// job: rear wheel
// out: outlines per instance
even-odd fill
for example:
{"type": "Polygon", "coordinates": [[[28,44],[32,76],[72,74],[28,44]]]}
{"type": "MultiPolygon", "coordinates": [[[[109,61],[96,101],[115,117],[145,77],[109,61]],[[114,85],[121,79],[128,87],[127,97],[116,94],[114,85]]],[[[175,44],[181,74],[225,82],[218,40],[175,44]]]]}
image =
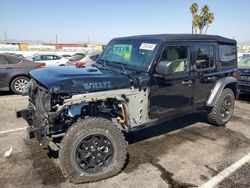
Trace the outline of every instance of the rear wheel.
{"type": "Polygon", "coordinates": [[[227,88],[223,90],[220,96],[217,100],[212,110],[208,115],[207,118],[210,123],[219,126],[224,125],[229,122],[234,110],[235,98],[234,94],[232,90],[228,88],[227,88]]]}
{"type": "Polygon", "coordinates": [[[29,78],[24,76],[21,76],[14,78],[11,83],[10,86],[11,91],[17,94],[21,94],[26,84],[28,84],[29,80],[29,78]]]}
{"type": "Polygon", "coordinates": [[[124,136],[118,128],[114,126],[112,122],[106,119],[102,118],[87,118],[89,119],[82,120],[74,125],[68,130],[61,143],[59,154],[60,166],[63,173],[65,177],[69,179],[72,183],[76,183],[91,182],[104,179],[115,175],[119,173],[123,167],[126,159],[127,151],[127,144],[125,140],[124,136]]]}

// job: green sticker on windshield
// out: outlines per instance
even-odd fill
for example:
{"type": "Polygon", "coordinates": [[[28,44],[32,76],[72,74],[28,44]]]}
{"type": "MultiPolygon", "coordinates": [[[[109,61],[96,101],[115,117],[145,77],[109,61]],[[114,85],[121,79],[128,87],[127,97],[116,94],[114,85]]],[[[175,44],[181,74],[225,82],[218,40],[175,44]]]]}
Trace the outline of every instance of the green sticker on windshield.
{"type": "Polygon", "coordinates": [[[113,53],[122,57],[127,60],[130,60],[131,55],[132,51],[132,45],[123,44],[121,45],[114,45],[113,48],[113,53]]]}

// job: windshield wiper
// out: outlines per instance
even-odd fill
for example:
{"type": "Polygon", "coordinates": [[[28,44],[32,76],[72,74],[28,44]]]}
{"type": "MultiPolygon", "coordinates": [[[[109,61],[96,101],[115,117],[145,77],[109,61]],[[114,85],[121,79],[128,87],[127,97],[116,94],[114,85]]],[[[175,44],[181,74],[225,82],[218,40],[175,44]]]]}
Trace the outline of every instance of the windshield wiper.
{"type": "Polygon", "coordinates": [[[114,71],[114,69],[110,69],[108,68],[106,63],[109,62],[113,64],[119,64],[122,70],[123,75],[124,74],[127,74],[127,70],[125,68],[124,64],[120,62],[111,61],[107,61],[103,59],[98,59],[103,62],[102,67],[103,68],[105,69],[114,71]]]}

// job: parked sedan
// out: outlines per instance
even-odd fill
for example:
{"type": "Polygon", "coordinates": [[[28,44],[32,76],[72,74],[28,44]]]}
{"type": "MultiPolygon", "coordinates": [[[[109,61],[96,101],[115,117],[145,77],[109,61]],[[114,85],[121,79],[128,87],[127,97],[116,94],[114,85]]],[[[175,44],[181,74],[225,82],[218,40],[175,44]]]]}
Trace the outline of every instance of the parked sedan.
{"type": "Polygon", "coordinates": [[[250,94],[250,57],[246,58],[245,58],[241,60],[238,64],[238,70],[240,74],[239,80],[238,84],[240,93],[245,93],[250,94]]]}
{"type": "Polygon", "coordinates": [[[8,53],[5,53],[3,54],[10,55],[18,57],[23,58],[25,57],[21,54],[11,53],[6,52],[8,53]]]}
{"type": "Polygon", "coordinates": [[[50,54],[37,54],[35,55],[34,55],[28,58],[28,59],[33,61],[46,63],[47,68],[48,67],[53,66],[64,66],[65,64],[65,63],[69,60],[61,56],[50,54]]]}
{"type": "Polygon", "coordinates": [[[69,59],[69,61],[65,64],[68,65],[75,65],[76,67],[80,67],[89,65],[94,64],[97,60],[100,54],[100,52],[94,52],[87,54],[81,53],[77,53],[69,59]]]}
{"type": "Polygon", "coordinates": [[[16,94],[20,94],[22,91],[24,87],[28,82],[30,78],[29,77],[29,72],[34,69],[42,68],[46,67],[44,63],[37,63],[32,61],[17,57],[3,54],[0,54],[0,91],[5,91],[10,90],[16,94]]]}

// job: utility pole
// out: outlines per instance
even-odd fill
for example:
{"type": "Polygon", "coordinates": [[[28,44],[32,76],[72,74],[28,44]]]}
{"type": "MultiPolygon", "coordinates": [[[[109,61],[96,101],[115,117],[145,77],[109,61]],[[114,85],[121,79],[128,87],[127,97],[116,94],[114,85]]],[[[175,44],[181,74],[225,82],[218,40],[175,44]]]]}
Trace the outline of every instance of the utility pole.
{"type": "Polygon", "coordinates": [[[7,33],[5,29],[4,34],[5,43],[7,43],[7,33]]]}
{"type": "Polygon", "coordinates": [[[87,44],[89,44],[89,34],[87,34],[87,44]]]}
{"type": "Polygon", "coordinates": [[[57,46],[58,38],[56,33],[55,37],[55,41],[57,46]]]}
{"type": "Polygon", "coordinates": [[[94,27],[92,33],[93,31],[93,39],[92,43],[95,43],[95,30],[94,27]]]}
{"type": "Polygon", "coordinates": [[[56,48],[57,50],[58,46],[58,44],[57,46],[58,42],[57,39],[58,41],[57,37],[57,33],[55,36],[56,48]]]}

